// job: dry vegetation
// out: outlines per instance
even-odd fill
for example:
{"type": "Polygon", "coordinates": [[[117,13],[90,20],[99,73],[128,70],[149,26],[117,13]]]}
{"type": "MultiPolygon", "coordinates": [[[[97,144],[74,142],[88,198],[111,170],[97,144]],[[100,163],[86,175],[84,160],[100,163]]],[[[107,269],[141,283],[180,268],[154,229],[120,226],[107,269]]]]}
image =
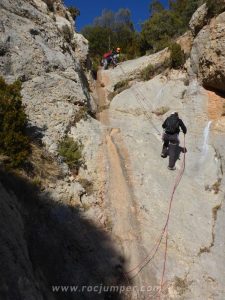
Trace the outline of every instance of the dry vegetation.
{"type": "Polygon", "coordinates": [[[86,108],[86,106],[82,106],[76,113],[73,119],[73,120],[70,125],[72,126],[76,126],[77,123],[82,120],[87,120],[88,116],[87,106],[86,108]]]}
{"type": "Polygon", "coordinates": [[[170,108],[166,106],[161,106],[163,107],[160,107],[153,111],[151,112],[158,116],[164,115],[166,113],[170,110],[170,108]]]}
{"type": "Polygon", "coordinates": [[[183,279],[176,276],[175,278],[174,287],[177,291],[180,296],[182,295],[188,290],[189,284],[187,280],[188,279],[183,279]]]}
{"type": "Polygon", "coordinates": [[[222,116],[225,116],[225,104],[224,102],[222,109],[222,116]]]}
{"type": "Polygon", "coordinates": [[[216,182],[212,184],[212,186],[207,185],[205,188],[205,190],[210,192],[214,192],[214,194],[218,194],[220,191],[221,183],[222,179],[220,177],[216,182]]]}
{"type": "Polygon", "coordinates": [[[155,65],[150,64],[147,66],[140,72],[139,77],[140,80],[147,81],[151,79],[155,76],[162,73],[163,72],[169,68],[170,68],[171,64],[170,59],[166,59],[163,63],[155,65]]]}
{"type": "Polygon", "coordinates": [[[111,92],[108,96],[108,98],[110,101],[118,94],[119,94],[130,87],[129,81],[128,79],[126,80],[121,81],[116,84],[115,83],[114,90],[115,91],[111,92]]]}
{"type": "Polygon", "coordinates": [[[81,184],[85,191],[88,196],[93,194],[94,190],[93,182],[90,181],[84,178],[80,178],[79,180],[78,178],[78,182],[81,184]]]}

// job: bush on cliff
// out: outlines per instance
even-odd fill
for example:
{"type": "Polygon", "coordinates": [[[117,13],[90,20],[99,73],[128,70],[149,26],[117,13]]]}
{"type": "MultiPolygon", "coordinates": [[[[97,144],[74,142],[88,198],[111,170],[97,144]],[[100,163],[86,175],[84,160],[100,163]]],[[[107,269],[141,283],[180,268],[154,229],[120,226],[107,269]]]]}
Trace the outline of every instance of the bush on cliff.
{"type": "Polygon", "coordinates": [[[144,49],[150,53],[154,53],[163,49],[171,44],[171,40],[175,40],[179,36],[183,34],[188,28],[188,25],[192,15],[198,7],[202,4],[202,0],[173,0],[169,1],[169,8],[164,7],[159,0],[152,0],[150,6],[150,15],[148,19],[142,25],[141,35],[142,45],[143,49],[144,49]]]}
{"type": "Polygon", "coordinates": [[[179,68],[183,67],[183,66],[185,62],[185,56],[184,52],[179,44],[175,43],[172,43],[169,48],[171,53],[170,60],[171,67],[175,69],[179,69],[179,68]]]}
{"type": "Polygon", "coordinates": [[[77,8],[73,6],[69,6],[71,7],[68,7],[68,11],[69,11],[74,21],[76,20],[79,15],[80,17],[80,10],[77,8]]]}
{"type": "Polygon", "coordinates": [[[56,1],[52,0],[44,0],[44,1],[47,5],[48,9],[52,12],[54,11],[54,2],[56,1]]]}
{"type": "Polygon", "coordinates": [[[208,13],[210,17],[217,15],[225,11],[225,1],[223,0],[208,0],[206,1],[208,9],[208,13]]]}
{"type": "Polygon", "coordinates": [[[72,139],[74,138],[69,137],[65,137],[59,144],[58,149],[59,155],[63,157],[65,161],[71,169],[77,170],[78,171],[82,163],[82,145],[81,145],[72,139]]]}
{"type": "Polygon", "coordinates": [[[0,76],[0,153],[9,157],[11,162],[11,165],[17,167],[23,164],[26,160],[28,156],[30,148],[29,140],[25,132],[27,123],[27,119],[21,99],[21,84],[18,80],[11,84],[7,84],[4,79],[0,76]]]}

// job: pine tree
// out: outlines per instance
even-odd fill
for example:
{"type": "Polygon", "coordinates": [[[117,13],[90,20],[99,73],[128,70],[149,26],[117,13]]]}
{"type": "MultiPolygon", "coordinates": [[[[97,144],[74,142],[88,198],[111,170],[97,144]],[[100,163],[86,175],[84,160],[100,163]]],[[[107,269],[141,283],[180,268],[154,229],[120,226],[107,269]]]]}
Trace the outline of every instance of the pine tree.
{"type": "Polygon", "coordinates": [[[27,123],[27,119],[21,99],[21,84],[18,80],[12,84],[7,84],[4,79],[0,76],[0,153],[8,156],[11,160],[11,165],[16,167],[21,165],[27,159],[30,149],[29,140],[25,132],[27,123]]]}

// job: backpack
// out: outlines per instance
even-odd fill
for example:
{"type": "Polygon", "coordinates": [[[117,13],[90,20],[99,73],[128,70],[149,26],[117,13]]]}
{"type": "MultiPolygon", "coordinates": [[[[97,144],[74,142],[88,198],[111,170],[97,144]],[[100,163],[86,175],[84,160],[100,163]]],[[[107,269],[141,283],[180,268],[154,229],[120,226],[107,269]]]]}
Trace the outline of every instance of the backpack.
{"type": "Polygon", "coordinates": [[[104,58],[106,59],[107,58],[112,55],[112,51],[109,52],[104,54],[103,57],[104,58]]]}
{"type": "Polygon", "coordinates": [[[171,117],[168,117],[166,124],[166,132],[170,134],[174,134],[177,133],[178,129],[179,131],[179,118],[178,118],[174,116],[169,116],[171,117]]]}

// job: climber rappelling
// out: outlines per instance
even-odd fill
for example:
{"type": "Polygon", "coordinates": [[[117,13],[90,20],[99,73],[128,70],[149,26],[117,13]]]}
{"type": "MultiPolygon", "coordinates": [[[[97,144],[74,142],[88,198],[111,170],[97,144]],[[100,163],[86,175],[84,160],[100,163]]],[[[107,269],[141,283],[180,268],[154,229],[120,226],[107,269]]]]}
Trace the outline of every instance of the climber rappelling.
{"type": "Polygon", "coordinates": [[[186,152],[185,148],[178,147],[180,142],[179,137],[180,127],[184,134],[184,136],[187,132],[187,129],[183,122],[179,117],[178,113],[177,112],[173,112],[164,122],[162,126],[164,130],[163,136],[162,138],[164,143],[163,146],[162,150],[161,157],[166,158],[169,154],[169,164],[168,169],[171,170],[176,170],[175,165],[176,161],[179,157],[180,152],[186,152]]]}
{"type": "Polygon", "coordinates": [[[103,55],[102,64],[102,65],[105,70],[108,69],[108,68],[111,63],[113,67],[116,67],[118,63],[118,59],[120,54],[121,48],[116,48],[116,51],[114,48],[109,52],[108,52],[103,55]]]}

